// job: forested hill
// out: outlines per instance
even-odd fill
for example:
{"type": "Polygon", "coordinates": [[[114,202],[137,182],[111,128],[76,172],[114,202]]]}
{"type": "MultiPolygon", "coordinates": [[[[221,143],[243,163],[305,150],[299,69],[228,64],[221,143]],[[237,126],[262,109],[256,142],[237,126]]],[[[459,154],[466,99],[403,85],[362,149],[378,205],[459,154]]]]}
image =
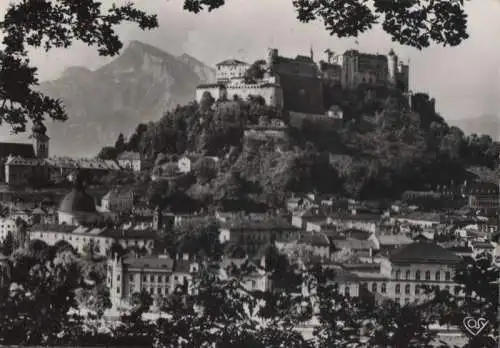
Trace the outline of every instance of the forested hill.
{"type": "MultiPolygon", "coordinates": [[[[191,183],[186,192],[207,195],[212,199],[217,191],[236,181],[248,183],[246,193],[265,202],[280,202],[289,192],[311,192],[343,194],[360,198],[398,196],[405,190],[429,189],[437,185],[463,182],[468,166],[496,167],[497,145],[489,136],[467,136],[458,128],[448,126],[442,117],[435,112],[427,95],[419,95],[418,101],[410,111],[407,100],[400,92],[383,89],[376,90],[360,88],[352,93],[328,87],[325,96],[329,105],[338,104],[344,111],[344,119],[341,124],[325,127],[324,121],[308,120],[294,127],[288,118],[282,119],[288,126],[285,138],[273,137],[243,137],[245,126],[249,124],[264,124],[276,115],[275,110],[264,105],[262,98],[254,97],[247,100],[215,101],[207,95],[200,104],[192,103],[165,114],[159,122],[139,125],[129,140],[119,138],[115,147],[103,148],[100,157],[111,158],[124,151],[138,151],[144,155],[150,171],[162,164],[169,156],[182,154],[219,156],[220,175],[206,176],[191,183]]],[[[197,170],[198,176],[205,171],[197,170]]]]}

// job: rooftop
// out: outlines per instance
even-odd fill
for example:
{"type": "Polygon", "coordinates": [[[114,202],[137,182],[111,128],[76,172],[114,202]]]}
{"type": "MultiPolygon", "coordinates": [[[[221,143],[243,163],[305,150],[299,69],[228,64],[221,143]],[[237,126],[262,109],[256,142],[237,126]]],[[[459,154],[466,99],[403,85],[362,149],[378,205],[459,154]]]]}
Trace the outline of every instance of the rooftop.
{"type": "Polygon", "coordinates": [[[117,160],[141,160],[141,154],[137,152],[122,152],[117,158],[117,160]]]}
{"type": "Polygon", "coordinates": [[[415,264],[424,263],[451,264],[457,263],[462,259],[453,252],[433,243],[420,243],[413,243],[394,250],[389,257],[391,262],[396,263],[417,263],[415,264]]]}
{"type": "Polygon", "coordinates": [[[0,158],[6,158],[10,155],[15,156],[19,156],[25,158],[35,158],[35,153],[32,144],[21,143],[0,142],[0,158]]]}
{"type": "Polygon", "coordinates": [[[248,63],[235,59],[227,59],[229,60],[225,60],[215,65],[218,67],[219,66],[231,66],[244,65],[248,65],[248,63]]]}
{"type": "Polygon", "coordinates": [[[414,243],[412,239],[404,235],[380,235],[376,238],[379,240],[380,245],[398,245],[409,244],[414,243]]]}
{"type": "Polygon", "coordinates": [[[122,263],[129,268],[139,268],[144,269],[142,268],[157,269],[164,269],[168,271],[172,271],[174,266],[174,262],[171,258],[167,257],[163,258],[154,256],[149,256],[145,257],[139,257],[141,258],[133,257],[125,258],[122,263]]]}

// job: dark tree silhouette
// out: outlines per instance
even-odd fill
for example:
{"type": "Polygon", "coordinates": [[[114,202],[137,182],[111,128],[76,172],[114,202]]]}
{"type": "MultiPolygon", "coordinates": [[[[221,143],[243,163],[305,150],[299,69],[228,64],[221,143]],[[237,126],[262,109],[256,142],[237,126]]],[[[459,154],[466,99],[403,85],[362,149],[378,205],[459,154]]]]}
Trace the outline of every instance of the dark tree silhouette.
{"type": "MultiPolygon", "coordinates": [[[[407,45],[421,49],[428,46],[432,43],[453,46],[459,45],[463,40],[468,38],[467,30],[467,16],[464,10],[464,1],[447,1],[441,0],[433,1],[417,0],[411,1],[389,0],[377,0],[370,2],[363,0],[339,0],[333,1],[293,0],[292,3],[296,10],[298,20],[305,23],[317,20],[322,20],[328,32],[341,38],[348,37],[356,37],[360,34],[372,29],[375,24],[380,23],[383,30],[389,34],[393,40],[403,45],[407,45]]],[[[192,12],[197,13],[206,9],[210,11],[222,7],[226,2],[222,0],[186,0],[184,8],[192,12]]]]}
{"type": "Polygon", "coordinates": [[[103,8],[101,3],[93,0],[82,2],[57,0],[59,1],[34,1],[12,2],[7,6],[0,24],[4,46],[0,52],[0,120],[10,125],[14,132],[24,132],[28,121],[42,121],[46,118],[64,121],[67,117],[61,101],[43,95],[34,88],[38,85],[37,68],[31,66],[28,57],[29,47],[41,48],[47,51],[55,47],[70,47],[76,40],[96,47],[100,55],[111,56],[118,54],[123,45],[114,31],[115,27],[124,22],[135,22],[142,29],[150,29],[157,26],[156,16],[150,16],[134,7],[131,3],[121,6],[114,4],[108,9],[103,8]]]}

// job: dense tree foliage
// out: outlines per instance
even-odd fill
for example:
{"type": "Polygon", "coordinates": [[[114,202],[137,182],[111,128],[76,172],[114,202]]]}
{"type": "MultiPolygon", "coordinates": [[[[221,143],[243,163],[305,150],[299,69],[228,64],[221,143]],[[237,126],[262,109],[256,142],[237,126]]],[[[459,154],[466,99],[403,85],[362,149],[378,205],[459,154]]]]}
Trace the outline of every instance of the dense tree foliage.
{"type": "Polygon", "coordinates": [[[491,254],[483,254],[475,259],[470,258],[466,258],[459,264],[455,273],[454,280],[457,285],[448,291],[430,288],[426,290],[434,295],[433,300],[421,306],[434,312],[440,323],[444,325],[462,325],[463,319],[468,316],[481,317],[487,319],[491,325],[485,333],[487,337],[480,335],[477,337],[470,337],[467,347],[478,347],[482,346],[491,347],[495,346],[495,340],[489,337],[498,337],[498,309],[499,287],[498,280],[500,275],[498,265],[493,264],[491,254]]]}
{"type": "MultiPolygon", "coordinates": [[[[389,34],[393,40],[401,44],[415,47],[420,49],[428,46],[432,43],[454,46],[459,45],[464,39],[468,38],[467,30],[467,16],[464,9],[464,1],[451,1],[439,0],[435,1],[415,0],[409,1],[387,0],[370,2],[363,0],[318,1],[310,0],[293,0],[292,3],[296,10],[298,20],[305,23],[317,20],[321,20],[330,34],[341,38],[348,37],[355,37],[371,29],[375,24],[381,24],[383,30],[389,34]]],[[[225,5],[225,0],[186,0],[184,7],[190,11],[197,13],[205,9],[211,11],[225,5]]]]}
{"type": "Polygon", "coordinates": [[[257,210],[280,207],[290,192],[312,192],[345,195],[362,198],[397,198],[406,190],[426,190],[453,183],[459,186],[468,176],[467,169],[472,166],[494,169],[498,160],[498,145],[488,136],[466,136],[458,128],[449,126],[435,110],[431,99],[425,94],[418,94],[411,109],[406,97],[399,91],[386,88],[370,88],[363,86],[353,91],[343,91],[334,86],[325,85],[325,105],[339,105],[344,111],[344,120],[340,123],[306,120],[298,124],[284,115],[278,115],[288,126],[283,137],[264,136],[242,136],[246,125],[263,126],[278,117],[276,110],[266,105],[262,98],[251,96],[246,100],[230,101],[214,100],[206,93],[206,106],[192,103],[167,113],[159,122],[149,124],[133,135],[134,143],[125,141],[123,147],[130,151],[140,151],[148,161],[156,164],[152,172],[167,177],[175,176],[166,169],[177,167],[176,161],[183,152],[193,154],[192,172],[181,180],[169,180],[169,190],[153,189],[158,184],[151,184],[151,191],[158,199],[165,192],[162,202],[170,201],[171,192],[186,192],[201,206],[209,208],[216,204],[237,210],[245,208],[257,210]],[[216,162],[208,156],[218,156],[216,162]]]}
{"type": "Polygon", "coordinates": [[[264,60],[257,60],[249,66],[245,73],[244,78],[246,83],[255,83],[260,80],[264,78],[265,72],[266,61],[264,60]]]}
{"type": "Polygon", "coordinates": [[[313,342],[321,345],[344,347],[364,344],[373,347],[426,347],[437,337],[427,326],[437,321],[453,323],[463,314],[480,313],[494,322],[495,307],[491,305],[495,294],[494,286],[488,282],[498,275],[493,273],[478,285],[478,280],[491,268],[486,263],[473,269],[464,265],[466,273],[458,272],[455,281],[465,284],[467,291],[479,293],[482,300],[468,302],[452,301],[449,294],[442,295],[430,303],[400,307],[390,302],[378,302],[360,289],[360,297],[351,297],[348,293],[340,292],[337,272],[314,264],[298,265],[291,263],[270,247],[265,253],[264,271],[275,273],[274,280],[297,283],[292,274],[299,278],[298,287],[280,287],[275,291],[250,290],[244,285],[246,276],[256,271],[257,263],[247,262],[240,266],[230,265],[225,268],[206,262],[200,263],[198,272],[191,283],[181,284],[174,293],[164,299],[159,307],[162,317],[153,321],[144,320],[143,314],[152,308],[153,299],[146,291],[132,295],[132,308],[121,316],[121,324],[102,330],[94,319],[71,314],[69,309],[78,307],[77,298],[85,297],[86,305],[95,308],[100,316],[109,305],[108,292],[104,286],[82,289],[85,274],[71,251],[51,248],[40,242],[33,242],[28,250],[18,252],[13,258],[14,273],[11,286],[3,291],[0,306],[0,343],[7,344],[62,345],[66,344],[131,345],[162,347],[211,347],[215,344],[220,347],[234,344],[245,347],[313,347],[313,342]],[[311,341],[306,341],[296,328],[311,319],[314,314],[318,323],[311,341]],[[90,291],[94,296],[83,296],[90,291]]]}

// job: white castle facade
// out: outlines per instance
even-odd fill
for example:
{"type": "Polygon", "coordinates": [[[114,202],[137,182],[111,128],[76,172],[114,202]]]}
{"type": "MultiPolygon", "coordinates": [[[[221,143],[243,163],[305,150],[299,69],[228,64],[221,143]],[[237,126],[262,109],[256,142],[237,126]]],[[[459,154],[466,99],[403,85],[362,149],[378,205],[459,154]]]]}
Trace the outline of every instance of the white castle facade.
{"type": "MultiPolygon", "coordinates": [[[[317,85],[326,80],[345,89],[354,89],[361,85],[377,86],[388,85],[396,87],[404,92],[409,92],[409,64],[404,64],[392,49],[387,55],[362,53],[356,50],[347,50],[342,55],[334,56],[330,50],[326,61],[315,62],[312,50],[310,56],[298,56],[294,58],[287,58],[279,56],[277,49],[270,49],[265,66],[265,73],[263,78],[255,83],[245,83],[245,74],[250,65],[245,62],[234,59],[226,60],[216,65],[216,83],[199,85],[196,91],[196,101],[201,101],[204,93],[208,92],[215,99],[232,99],[236,96],[240,99],[246,99],[249,95],[260,96],[264,98],[267,105],[276,107],[280,111],[284,109],[290,109],[289,104],[300,103],[299,99],[303,95],[304,101],[313,99],[316,104],[323,99],[322,88],[317,85]]],[[[291,110],[307,113],[307,110],[291,110]]],[[[309,113],[318,113],[317,109],[309,113]]]]}

